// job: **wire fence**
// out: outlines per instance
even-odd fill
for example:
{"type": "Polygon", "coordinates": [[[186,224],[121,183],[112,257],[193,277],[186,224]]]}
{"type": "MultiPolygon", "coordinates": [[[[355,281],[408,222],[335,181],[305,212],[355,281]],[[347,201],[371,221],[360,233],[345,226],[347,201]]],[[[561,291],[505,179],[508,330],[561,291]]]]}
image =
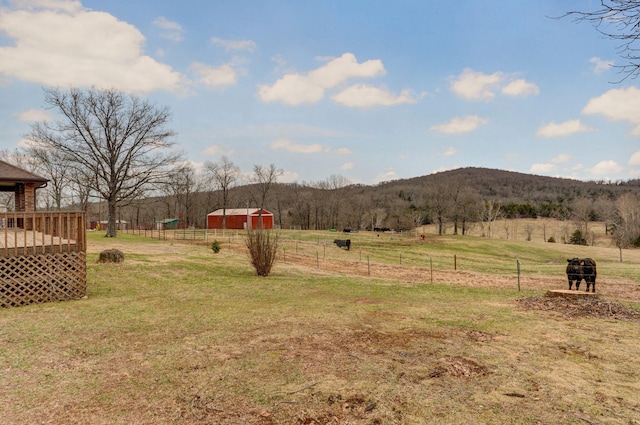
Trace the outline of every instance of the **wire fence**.
{"type": "MultiPolygon", "coordinates": [[[[436,251],[429,252],[429,241],[423,241],[408,233],[390,233],[362,232],[355,234],[287,231],[279,233],[276,260],[285,263],[302,263],[307,266],[329,271],[354,273],[364,276],[377,276],[384,277],[385,272],[418,275],[420,281],[433,283],[439,272],[455,272],[488,273],[513,278],[514,287],[519,286],[522,273],[531,276],[539,275],[545,267],[539,264],[523,264],[519,258],[507,258],[489,265],[487,259],[481,256],[436,251]],[[351,240],[349,248],[337,246],[335,240],[351,240]]],[[[205,229],[153,230],[126,230],[124,233],[164,240],[201,245],[210,247],[215,240],[220,248],[238,252],[246,252],[245,232],[236,230],[205,229]]]]}

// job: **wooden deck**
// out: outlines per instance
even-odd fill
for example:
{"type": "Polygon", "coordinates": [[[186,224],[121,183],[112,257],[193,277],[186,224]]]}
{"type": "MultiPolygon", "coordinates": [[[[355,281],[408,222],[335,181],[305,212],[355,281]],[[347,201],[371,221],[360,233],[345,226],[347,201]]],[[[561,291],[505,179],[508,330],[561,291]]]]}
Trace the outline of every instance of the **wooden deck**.
{"type": "Polygon", "coordinates": [[[86,230],[84,212],[39,212],[23,213],[17,212],[15,213],[0,213],[0,257],[41,254],[59,252],[86,251],[86,230]]]}
{"type": "Polygon", "coordinates": [[[86,221],[84,212],[14,212],[0,214],[0,307],[11,307],[44,302],[77,299],[86,296],[86,221]]]}
{"type": "Polygon", "coordinates": [[[67,239],[60,237],[51,235],[47,235],[42,232],[33,231],[21,229],[8,229],[5,231],[0,231],[0,250],[4,256],[45,253],[58,252],[66,252],[75,250],[76,242],[74,239],[67,239]]]}

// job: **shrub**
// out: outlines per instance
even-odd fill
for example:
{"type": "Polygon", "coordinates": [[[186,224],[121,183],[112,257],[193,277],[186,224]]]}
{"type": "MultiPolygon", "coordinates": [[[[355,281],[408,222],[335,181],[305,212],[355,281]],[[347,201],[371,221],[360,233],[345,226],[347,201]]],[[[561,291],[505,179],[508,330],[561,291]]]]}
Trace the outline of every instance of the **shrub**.
{"type": "Polygon", "coordinates": [[[220,243],[216,240],[214,240],[211,245],[211,248],[214,253],[219,253],[221,249],[221,247],[220,243]]]}
{"type": "Polygon", "coordinates": [[[548,238],[548,242],[551,243],[555,243],[556,241],[554,237],[552,236],[548,238]]]}
{"type": "Polygon", "coordinates": [[[246,245],[248,249],[251,262],[258,276],[268,276],[274,263],[277,251],[277,235],[272,231],[261,229],[248,230],[246,241],[246,245]]]}
{"type": "Polygon", "coordinates": [[[572,234],[569,240],[570,245],[571,244],[578,245],[587,245],[587,241],[585,237],[580,229],[576,229],[572,234]]]}
{"type": "Polygon", "coordinates": [[[117,249],[111,249],[100,252],[98,260],[99,263],[120,263],[124,261],[124,253],[117,249]]]}

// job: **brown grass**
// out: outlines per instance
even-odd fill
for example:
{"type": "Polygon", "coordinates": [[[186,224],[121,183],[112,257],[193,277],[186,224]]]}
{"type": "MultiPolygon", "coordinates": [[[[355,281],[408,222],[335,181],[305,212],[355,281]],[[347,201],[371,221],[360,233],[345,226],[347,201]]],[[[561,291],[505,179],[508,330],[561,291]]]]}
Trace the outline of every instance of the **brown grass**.
{"type": "MultiPolygon", "coordinates": [[[[518,294],[513,276],[490,276],[470,272],[436,271],[433,285],[425,278],[427,269],[376,264],[369,278],[365,265],[333,260],[318,270],[315,258],[288,256],[287,264],[277,262],[269,279],[255,278],[245,253],[226,249],[215,255],[209,248],[123,238],[118,241],[90,240],[90,257],[111,246],[125,251],[125,263],[114,265],[89,264],[90,298],[82,301],[0,310],[1,424],[460,424],[634,424],[640,415],[640,373],[637,368],[640,330],[636,322],[607,317],[566,316],[558,307],[546,310],[521,308],[519,299],[529,299],[549,288],[565,287],[563,276],[526,277],[518,294]]],[[[600,299],[640,300],[636,285],[621,282],[599,286],[600,299]]]]}

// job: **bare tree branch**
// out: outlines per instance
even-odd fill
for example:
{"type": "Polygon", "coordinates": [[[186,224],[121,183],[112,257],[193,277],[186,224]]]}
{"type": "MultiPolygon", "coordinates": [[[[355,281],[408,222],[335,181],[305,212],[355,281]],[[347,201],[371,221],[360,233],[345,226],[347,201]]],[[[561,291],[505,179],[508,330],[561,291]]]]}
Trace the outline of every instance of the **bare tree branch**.
{"type": "Polygon", "coordinates": [[[589,22],[601,34],[606,37],[620,42],[617,49],[619,55],[628,62],[623,65],[613,65],[626,75],[619,82],[623,81],[628,78],[634,79],[640,75],[640,48],[638,44],[640,37],[640,0],[601,0],[599,9],[592,11],[569,11],[559,18],[571,17],[576,22],[589,22]]]}
{"type": "Polygon", "coordinates": [[[182,159],[182,153],[176,150],[172,131],[166,128],[170,115],[167,108],[159,108],[148,102],[115,90],[45,89],[45,103],[65,118],[52,123],[35,123],[28,138],[39,148],[56,150],[66,158],[70,168],[87,176],[87,184],[108,203],[108,223],[106,237],[116,237],[116,209],[118,205],[141,194],[149,185],[163,180],[168,172],[182,159]]]}

